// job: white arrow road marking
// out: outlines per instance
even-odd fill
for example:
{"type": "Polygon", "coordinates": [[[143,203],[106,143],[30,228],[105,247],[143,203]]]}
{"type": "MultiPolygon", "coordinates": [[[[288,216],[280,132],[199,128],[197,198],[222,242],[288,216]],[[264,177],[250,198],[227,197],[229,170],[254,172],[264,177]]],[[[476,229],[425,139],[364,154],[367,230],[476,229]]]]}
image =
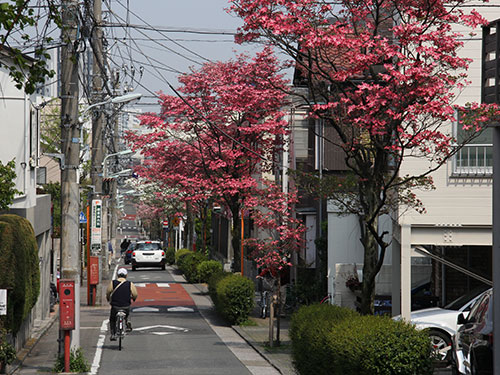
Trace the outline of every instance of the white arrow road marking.
{"type": "Polygon", "coordinates": [[[184,332],[188,332],[190,330],[185,328],[167,325],[152,325],[154,326],[150,326],[134,328],[134,331],[146,331],[146,330],[162,328],[167,329],[184,332]]]}
{"type": "Polygon", "coordinates": [[[148,307],[139,307],[141,308],[136,308],[131,311],[135,312],[159,312],[159,310],[158,308],[148,307]]]}
{"type": "Polygon", "coordinates": [[[180,306],[176,306],[178,307],[172,307],[167,309],[168,312],[194,312],[194,309],[186,307],[180,306]]]}

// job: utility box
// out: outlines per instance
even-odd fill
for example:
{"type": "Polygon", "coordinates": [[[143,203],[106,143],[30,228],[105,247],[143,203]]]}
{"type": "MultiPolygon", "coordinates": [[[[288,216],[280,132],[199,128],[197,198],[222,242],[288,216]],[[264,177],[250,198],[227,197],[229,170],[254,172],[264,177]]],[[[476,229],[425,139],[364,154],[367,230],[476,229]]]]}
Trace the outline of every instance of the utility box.
{"type": "Polygon", "coordinates": [[[75,330],[75,284],[74,280],[67,280],[60,280],[59,286],[60,304],[60,330],[75,330]]]}

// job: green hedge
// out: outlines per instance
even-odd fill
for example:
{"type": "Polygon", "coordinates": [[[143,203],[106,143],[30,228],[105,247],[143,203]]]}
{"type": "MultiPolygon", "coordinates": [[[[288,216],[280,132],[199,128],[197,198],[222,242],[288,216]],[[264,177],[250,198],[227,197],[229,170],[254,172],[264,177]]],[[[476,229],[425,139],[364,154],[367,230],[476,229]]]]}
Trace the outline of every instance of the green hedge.
{"type": "Polygon", "coordinates": [[[178,267],[184,275],[187,281],[191,283],[195,283],[199,281],[198,279],[197,266],[202,262],[208,260],[204,254],[197,252],[190,252],[180,257],[178,263],[178,267]]]}
{"type": "Polygon", "coordinates": [[[217,300],[216,302],[217,296],[217,285],[219,281],[228,276],[233,274],[231,272],[223,271],[222,272],[213,274],[209,279],[208,282],[208,291],[209,295],[211,298],[214,305],[217,305],[217,300]]]}
{"type": "Polygon", "coordinates": [[[7,316],[2,318],[6,328],[14,333],[18,331],[23,321],[28,315],[35,304],[38,298],[40,286],[40,276],[38,256],[38,248],[33,229],[29,221],[17,215],[5,214],[7,215],[0,215],[0,288],[4,288],[8,287],[12,288],[8,293],[8,305],[7,316]]]}
{"type": "Polygon", "coordinates": [[[222,273],[223,269],[222,265],[220,262],[213,260],[207,260],[203,261],[197,265],[197,277],[199,282],[207,283],[213,274],[222,273]]]}
{"type": "Polygon", "coordinates": [[[302,307],[293,317],[290,328],[290,335],[292,342],[292,354],[295,366],[299,374],[366,375],[376,374],[385,375],[397,374],[402,375],[429,375],[433,373],[433,364],[430,341],[426,332],[417,330],[410,324],[393,320],[388,317],[374,316],[362,316],[349,309],[328,305],[314,305],[302,307]]]}
{"type": "Polygon", "coordinates": [[[192,251],[188,249],[183,248],[176,251],[175,256],[175,263],[178,264],[179,260],[186,255],[190,253],[192,253],[192,251]]]}
{"type": "Polygon", "coordinates": [[[249,279],[238,274],[232,274],[221,278],[216,284],[216,297],[214,302],[217,310],[230,324],[239,324],[247,320],[250,313],[254,307],[255,302],[254,299],[255,294],[254,287],[254,283],[249,279]]]}
{"type": "Polygon", "coordinates": [[[170,246],[165,252],[166,260],[167,264],[172,265],[175,263],[175,256],[176,252],[175,248],[171,248],[170,246]]]}

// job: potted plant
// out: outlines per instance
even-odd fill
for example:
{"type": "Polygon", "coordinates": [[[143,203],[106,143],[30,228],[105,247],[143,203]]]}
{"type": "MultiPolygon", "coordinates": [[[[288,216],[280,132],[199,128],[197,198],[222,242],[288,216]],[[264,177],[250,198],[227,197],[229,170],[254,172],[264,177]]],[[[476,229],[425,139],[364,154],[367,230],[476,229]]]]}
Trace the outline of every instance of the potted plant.
{"type": "Polygon", "coordinates": [[[361,283],[359,280],[357,275],[355,274],[353,274],[348,277],[345,285],[353,292],[361,289],[361,283]]]}

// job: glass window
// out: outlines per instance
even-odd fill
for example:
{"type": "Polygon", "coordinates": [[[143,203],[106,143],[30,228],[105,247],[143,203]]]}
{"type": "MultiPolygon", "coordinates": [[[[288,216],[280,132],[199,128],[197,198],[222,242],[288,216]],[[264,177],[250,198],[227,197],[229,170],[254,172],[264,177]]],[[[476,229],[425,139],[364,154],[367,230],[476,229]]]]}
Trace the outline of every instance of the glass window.
{"type": "Polygon", "coordinates": [[[308,119],[303,119],[301,120],[295,120],[293,124],[293,141],[295,157],[298,158],[308,158],[308,119]]]}
{"type": "Polygon", "coordinates": [[[145,243],[139,243],[137,246],[137,250],[157,250],[161,249],[160,244],[158,243],[150,242],[152,243],[147,242],[145,243]]]}
{"type": "MultiPolygon", "coordinates": [[[[486,128],[478,135],[466,144],[454,157],[454,173],[460,175],[483,175],[492,173],[493,156],[492,137],[492,128],[486,128]]],[[[458,115],[457,116],[457,121],[455,124],[455,130],[457,142],[460,144],[469,138],[475,130],[464,130],[458,115]]]]}

